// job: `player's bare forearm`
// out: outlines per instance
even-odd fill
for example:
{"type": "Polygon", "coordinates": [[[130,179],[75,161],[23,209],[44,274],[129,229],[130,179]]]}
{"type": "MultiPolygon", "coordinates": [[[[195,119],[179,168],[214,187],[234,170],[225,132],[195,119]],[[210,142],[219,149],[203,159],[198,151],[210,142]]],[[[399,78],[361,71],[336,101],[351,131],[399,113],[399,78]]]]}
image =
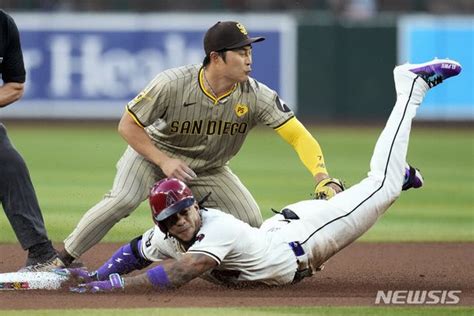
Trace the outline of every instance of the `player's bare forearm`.
{"type": "MultiPolygon", "coordinates": [[[[195,278],[198,277],[207,271],[217,266],[217,262],[212,259],[208,256],[203,254],[186,254],[178,260],[172,259],[166,260],[161,263],[166,273],[169,283],[165,288],[177,288],[189,282],[195,278]]],[[[141,275],[130,277],[124,277],[125,289],[150,289],[154,288],[149,279],[147,274],[139,274],[141,275]]]]}
{"type": "Polygon", "coordinates": [[[22,97],[24,89],[24,84],[22,83],[13,82],[10,82],[6,83],[2,86],[0,86],[0,107],[4,107],[16,101],[22,97]]]}
{"type": "Polygon", "coordinates": [[[197,253],[195,254],[191,254],[187,253],[179,260],[168,260],[163,263],[165,270],[166,271],[171,284],[174,287],[178,287],[187,283],[193,279],[208,271],[217,266],[217,262],[210,257],[206,255],[197,253]]]}

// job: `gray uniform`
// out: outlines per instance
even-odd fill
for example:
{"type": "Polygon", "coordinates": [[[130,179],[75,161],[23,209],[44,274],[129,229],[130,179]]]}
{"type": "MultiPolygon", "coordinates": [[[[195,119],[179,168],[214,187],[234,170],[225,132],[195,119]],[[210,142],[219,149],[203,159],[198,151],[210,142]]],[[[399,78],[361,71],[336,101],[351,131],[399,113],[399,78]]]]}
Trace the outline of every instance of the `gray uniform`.
{"type": "MultiPolygon", "coordinates": [[[[228,162],[240,149],[250,130],[258,124],[262,123],[274,129],[280,127],[294,116],[291,110],[284,104],[273,90],[251,78],[247,82],[238,84],[228,93],[216,100],[204,89],[201,65],[191,65],[167,70],[157,75],[143,91],[127,105],[127,110],[137,123],[145,128],[157,147],[171,157],[182,159],[198,176],[188,184],[198,200],[208,193],[213,192],[205,206],[221,209],[256,227],[261,225],[262,217],[256,202],[250,193],[228,166],[228,162]]],[[[78,257],[102,239],[105,235],[119,220],[133,212],[148,195],[149,190],[154,183],[165,176],[160,168],[146,160],[129,146],[117,165],[117,171],[112,190],[83,216],[76,228],[65,241],[65,250],[74,257],[78,257]]]]}

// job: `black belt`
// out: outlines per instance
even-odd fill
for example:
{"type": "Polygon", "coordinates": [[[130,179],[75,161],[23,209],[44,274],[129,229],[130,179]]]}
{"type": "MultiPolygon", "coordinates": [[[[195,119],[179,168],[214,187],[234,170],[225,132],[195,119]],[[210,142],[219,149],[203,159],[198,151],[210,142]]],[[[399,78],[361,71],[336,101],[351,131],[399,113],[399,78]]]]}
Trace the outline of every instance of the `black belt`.
{"type": "Polygon", "coordinates": [[[303,278],[311,276],[313,273],[310,265],[309,264],[309,259],[302,246],[299,242],[295,241],[294,242],[290,242],[289,245],[296,256],[297,262],[298,267],[296,272],[292,283],[296,283],[302,280],[303,278]]]}

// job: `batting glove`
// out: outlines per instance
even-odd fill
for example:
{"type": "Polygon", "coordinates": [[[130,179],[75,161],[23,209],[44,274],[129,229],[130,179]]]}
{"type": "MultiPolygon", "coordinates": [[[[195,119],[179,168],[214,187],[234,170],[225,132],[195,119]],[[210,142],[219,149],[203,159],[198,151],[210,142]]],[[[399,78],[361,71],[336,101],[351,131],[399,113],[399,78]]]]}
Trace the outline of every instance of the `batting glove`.
{"type": "Polygon", "coordinates": [[[71,287],[70,290],[71,292],[82,293],[93,293],[106,292],[110,292],[118,290],[124,290],[124,281],[122,277],[117,273],[113,274],[109,275],[109,280],[103,281],[95,281],[87,283],[77,285],[76,287],[71,287]]]}
{"type": "Polygon", "coordinates": [[[94,281],[98,281],[99,279],[98,278],[97,271],[90,272],[88,271],[84,268],[69,268],[65,269],[58,269],[54,270],[55,273],[63,276],[67,276],[69,280],[73,280],[77,282],[76,284],[79,283],[88,283],[94,281]]]}

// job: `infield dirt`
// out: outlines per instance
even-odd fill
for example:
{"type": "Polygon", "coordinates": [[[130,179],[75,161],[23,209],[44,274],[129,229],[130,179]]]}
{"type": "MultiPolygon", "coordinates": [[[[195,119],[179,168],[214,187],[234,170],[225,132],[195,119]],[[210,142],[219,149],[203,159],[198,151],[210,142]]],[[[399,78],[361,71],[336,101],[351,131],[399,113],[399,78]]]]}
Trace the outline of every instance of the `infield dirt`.
{"type": "MultiPolygon", "coordinates": [[[[44,309],[115,308],[178,307],[266,306],[336,306],[375,305],[376,291],[415,290],[454,290],[461,291],[459,305],[474,306],[474,243],[355,243],[342,251],[330,260],[323,270],[297,284],[278,288],[229,289],[211,284],[201,280],[196,280],[176,290],[168,292],[79,294],[71,293],[66,290],[56,291],[0,291],[0,309],[44,309]]],[[[25,261],[25,254],[17,244],[2,244],[0,248],[0,273],[17,271],[25,261]]],[[[83,256],[83,261],[91,270],[98,267],[121,245],[104,243],[98,245],[83,256]]]]}

